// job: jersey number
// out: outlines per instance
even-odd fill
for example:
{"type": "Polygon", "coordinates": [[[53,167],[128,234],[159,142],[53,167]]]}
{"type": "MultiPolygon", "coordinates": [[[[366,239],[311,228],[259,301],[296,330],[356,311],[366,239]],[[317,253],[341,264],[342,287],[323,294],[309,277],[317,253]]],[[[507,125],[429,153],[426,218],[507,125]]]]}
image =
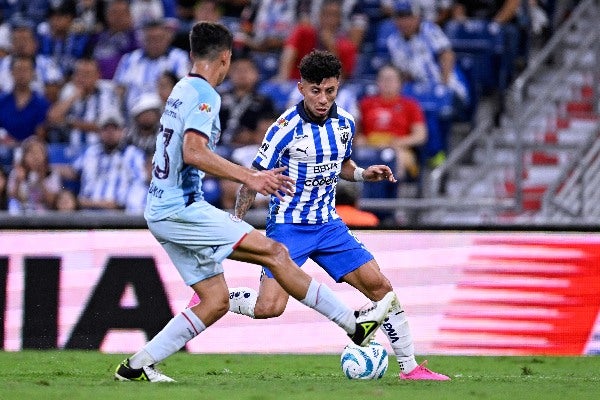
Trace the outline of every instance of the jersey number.
{"type": "Polygon", "coordinates": [[[163,142],[164,140],[163,152],[164,164],[164,168],[162,168],[156,163],[155,163],[153,172],[154,176],[158,179],[166,179],[169,175],[170,164],[170,160],[169,156],[167,152],[167,147],[169,144],[171,139],[174,132],[173,129],[165,128],[161,124],[160,128],[160,132],[162,132],[163,142]]]}

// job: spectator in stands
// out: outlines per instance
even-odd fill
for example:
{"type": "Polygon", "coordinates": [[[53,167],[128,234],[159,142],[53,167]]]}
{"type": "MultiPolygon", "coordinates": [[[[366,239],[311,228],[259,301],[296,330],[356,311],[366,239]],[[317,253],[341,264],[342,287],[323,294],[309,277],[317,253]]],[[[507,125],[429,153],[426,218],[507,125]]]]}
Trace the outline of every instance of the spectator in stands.
{"type": "Polygon", "coordinates": [[[100,131],[100,142],[87,148],[82,155],[77,158],[72,166],[62,169],[63,176],[68,179],[75,179],[79,178],[80,188],[78,199],[81,209],[88,210],[121,210],[125,209],[130,188],[135,187],[146,180],[145,159],[143,151],[132,145],[126,145],[124,140],[125,130],[125,119],[117,110],[106,111],[99,119],[100,131]]]}
{"type": "Polygon", "coordinates": [[[72,73],[76,60],[85,56],[89,56],[91,52],[90,41],[90,35],[85,32],[74,32],[73,25],[76,14],[76,2],[73,0],[62,0],[59,2],[51,5],[48,16],[47,23],[40,24],[38,28],[39,42],[40,42],[39,53],[52,58],[66,76],[68,76],[72,73]]]}
{"type": "Polygon", "coordinates": [[[393,31],[385,33],[385,37],[378,37],[379,52],[401,71],[405,80],[426,85],[434,89],[438,86],[446,87],[453,92],[457,100],[464,103],[468,102],[469,94],[466,86],[455,73],[455,55],[451,47],[451,43],[440,27],[433,22],[422,19],[420,7],[411,3],[407,0],[399,0],[395,6],[395,27],[393,31]]]}
{"type": "Polygon", "coordinates": [[[158,94],[150,93],[144,93],[134,105],[129,112],[131,122],[130,127],[126,133],[126,142],[139,148],[147,154],[153,153],[156,145],[156,139],[160,124],[160,120],[164,104],[158,94]]]}
{"type": "Polygon", "coordinates": [[[62,187],[62,182],[59,173],[50,167],[46,143],[40,138],[33,136],[28,138],[21,144],[15,164],[9,175],[8,184],[9,210],[14,213],[52,210],[56,195],[62,187]]]}
{"type": "Polygon", "coordinates": [[[103,0],[77,0],[75,18],[72,25],[72,31],[80,33],[86,33],[92,35],[96,34],[102,30],[105,22],[104,19],[105,6],[110,3],[103,0]]]}
{"type": "Polygon", "coordinates": [[[102,79],[112,79],[118,64],[122,56],[127,53],[131,52],[140,47],[135,34],[133,27],[129,4],[129,0],[112,0],[107,6],[105,17],[106,23],[106,28],[94,36],[92,41],[93,53],[93,57],[98,61],[102,79]]]}
{"type": "Polygon", "coordinates": [[[191,11],[192,15],[190,21],[180,21],[174,40],[173,45],[186,51],[189,52],[190,48],[189,39],[189,33],[192,26],[196,23],[202,21],[223,23],[222,18],[221,0],[198,0],[193,6],[191,11]]]}
{"type": "Polygon", "coordinates": [[[46,20],[51,0],[5,0],[0,2],[0,14],[6,21],[25,20],[30,21],[34,25],[38,25],[46,20]]]}
{"type": "Polygon", "coordinates": [[[175,18],[176,14],[175,10],[176,6],[176,0],[130,0],[131,10],[134,26],[136,29],[144,27],[147,24],[153,21],[160,20],[167,18],[175,18]]]}
{"type": "Polygon", "coordinates": [[[257,122],[260,115],[274,112],[274,108],[273,101],[268,97],[257,92],[257,86],[259,79],[259,74],[256,66],[254,62],[251,58],[241,58],[232,62],[229,73],[229,79],[230,87],[221,93],[221,107],[219,116],[222,132],[220,144],[225,145],[237,146],[248,144],[237,134],[240,132],[241,120],[245,121],[246,126],[252,130],[256,129],[257,122]]]}
{"type": "Polygon", "coordinates": [[[22,56],[34,59],[35,72],[32,79],[31,84],[32,90],[39,94],[44,95],[51,104],[58,98],[58,94],[63,83],[63,74],[61,70],[50,57],[38,53],[38,43],[33,26],[29,23],[21,21],[12,25],[11,38],[11,54],[0,59],[0,91],[5,92],[9,92],[13,90],[14,82],[12,76],[12,61],[13,57],[22,56]]]}
{"type": "Polygon", "coordinates": [[[7,176],[5,170],[0,165],[0,211],[7,211],[8,209],[8,204],[7,183],[7,176]]]}
{"type": "Polygon", "coordinates": [[[10,30],[11,30],[9,22],[3,22],[0,17],[0,59],[10,54],[11,47],[10,36],[10,30]]]}
{"type": "Polygon", "coordinates": [[[336,203],[336,212],[343,222],[350,227],[375,227],[379,225],[379,218],[374,214],[370,212],[358,209],[358,202],[360,198],[360,191],[359,184],[349,181],[341,180],[337,183],[335,199],[336,203]]]}
{"type": "Polygon", "coordinates": [[[57,211],[64,212],[70,212],[74,211],[79,210],[79,205],[76,194],[71,190],[66,188],[62,188],[56,195],[53,209],[57,211]]]}
{"type": "Polygon", "coordinates": [[[91,58],[83,58],[76,61],[74,72],[70,80],[62,89],[59,100],[51,107],[48,113],[48,119],[53,128],[50,134],[50,141],[69,143],[77,148],[98,142],[98,134],[99,128],[98,121],[101,114],[109,109],[119,108],[117,92],[114,84],[110,81],[100,79],[100,74],[97,62],[91,58]]]}
{"type": "Polygon", "coordinates": [[[173,31],[163,20],[149,22],[143,29],[142,47],[124,55],[119,62],[114,78],[123,96],[126,109],[131,109],[141,94],[151,92],[156,93],[158,80],[161,74],[166,71],[171,71],[180,78],[188,74],[190,67],[189,55],[181,49],[172,47],[173,31]]]}
{"type": "MultiPolygon", "coordinates": [[[[507,73],[508,81],[512,80],[514,74],[518,56],[526,54],[528,32],[526,27],[521,26],[520,15],[523,11],[523,4],[522,0],[498,0],[494,1],[472,0],[454,0],[453,4],[451,17],[455,20],[462,21],[469,19],[477,19],[487,21],[498,25],[502,27],[505,47],[504,51],[508,58],[507,73]]],[[[524,64],[525,60],[522,59],[517,63],[524,64]]]]}
{"type": "MultiPolygon", "coordinates": [[[[240,165],[250,168],[257,152],[268,129],[277,120],[277,114],[272,110],[267,110],[254,117],[255,121],[252,125],[244,123],[239,127],[239,136],[245,144],[233,150],[229,158],[232,161],[240,165]]],[[[233,209],[235,204],[236,197],[240,184],[227,180],[220,180],[221,194],[221,206],[226,209],[233,209]]],[[[269,196],[264,196],[258,193],[253,203],[253,208],[264,208],[268,206],[269,200],[269,196]]]]}
{"type": "Polygon", "coordinates": [[[164,71],[160,76],[158,82],[158,94],[160,97],[163,104],[165,104],[174,86],[175,86],[179,79],[173,72],[169,71],[164,71]]]}
{"type": "MultiPolygon", "coordinates": [[[[365,7],[365,0],[341,0],[341,10],[342,14],[341,21],[341,30],[347,33],[348,38],[352,41],[357,49],[360,49],[368,29],[369,21],[369,17],[366,12],[365,7]]],[[[320,19],[322,7],[324,0],[310,0],[310,22],[314,25],[318,25],[320,19]]]]}
{"type": "MultiPolygon", "coordinates": [[[[451,13],[451,8],[454,0],[411,0],[412,3],[419,7],[423,19],[429,21],[433,22],[441,26],[443,26],[444,21],[448,19],[451,13]]],[[[381,4],[383,11],[386,16],[394,16],[395,12],[396,4],[406,0],[382,0],[381,4]]]]}
{"type": "Polygon", "coordinates": [[[361,135],[357,138],[357,145],[364,144],[379,148],[393,148],[396,152],[396,158],[399,164],[394,174],[399,178],[407,176],[414,180],[419,175],[420,165],[418,158],[418,148],[426,142],[428,134],[424,114],[421,107],[417,101],[401,95],[402,80],[400,71],[392,65],[386,65],[379,70],[377,77],[378,94],[372,96],[368,96],[360,100],[361,127],[359,131],[361,135]]]}
{"type": "Polygon", "coordinates": [[[300,60],[314,49],[321,49],[330,51],[338,57],[342,63],[342,78],[348,78],[353,74],[357,56],[357,48],[347,34],[342,29],[342,5],[341,0],[323,0],[319,16],[319,22],[316,26],[308,22],[304,22],[297,25],[285,43],[281,57],[277,79],[282,81],[291,79],[296,80],[300,79],[300,73],[297,67],[300,60]]]}
{"type": "Polygon", "coordinates": [[[27,138],[33,136],[44,138],[46,133],[46,115],[49,108],[49,102],[44,96],[33,91],[30,85],[34,76],[34,62],[32,58],[24,56],[15,56],[11,58],[11,79],[14,83],[13,88],[10,92],[0,95],[0,138],[0,145],[14,147],[27,138]]]}
{"type": "Polygon", "coordinates": [[[235,40],[240,42],[252,51],[263,52],[280,52],[283,48],[286,39],[291,33],[297,22],[303,17],[307,17],[306,11],[301,8],[302,4],[302,0],[252,0],[248,7],[243,11],[241,17],[243,30],[246,35],[236,35],[235,40]]]}

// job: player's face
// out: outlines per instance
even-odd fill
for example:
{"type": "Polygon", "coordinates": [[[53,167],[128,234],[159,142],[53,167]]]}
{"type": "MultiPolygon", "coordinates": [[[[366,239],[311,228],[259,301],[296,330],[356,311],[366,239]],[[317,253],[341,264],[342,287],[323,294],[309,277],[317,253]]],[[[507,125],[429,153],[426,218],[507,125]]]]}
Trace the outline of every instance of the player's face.
{"type": "Polygon", "coordinates": [[[324,79],[320,84],[308,82],[304,80],[298,83],[298,88],[304,98],[304,108],[308,115],[314,120],[318,122],[324,121],[328,116],[330,110],[336,98],[339,86],[339,79],[334,77],[324,79]]]}

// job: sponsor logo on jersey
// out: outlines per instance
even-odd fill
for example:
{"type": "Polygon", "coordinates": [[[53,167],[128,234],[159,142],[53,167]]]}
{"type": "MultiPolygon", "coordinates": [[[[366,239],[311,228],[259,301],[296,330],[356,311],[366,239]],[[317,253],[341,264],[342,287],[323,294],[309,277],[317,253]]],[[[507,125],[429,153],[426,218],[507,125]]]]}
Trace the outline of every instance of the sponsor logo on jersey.
{"type": "Polygon", "coordinates": [[[269,143],[265,142],[263,142],[260,147],[259,151],[262,153],[265,153],[269,148],[269,143]]]}
{"type": "Polygon", "coordinates": [[[169,97],[166,102],[167,106],[176,109],[181,105],[184,103],[179,99],[169,97]]]}
{"type": "Polygon", "coordinates": [[[322,164],[313,166],[313,172],[317,174],[326,172],[332,170],[336,170],[338,167],[338,163],[334,162],[332,163],[322,164]]]}
{"type": "Polygon", "coordinates": [[[337,175],[332,177],[319,177],[311,179],[306,179],[304,185],[310,187],[322,186],[327,185],[332,185],[333,183],[337,183],[339,179],[337,175]]]}
{"type": "Polygon", "coordinates": [[[201,105],[200,103],[199,110],[201,112],[205,112],[210,113],[212,108],[211,109],[211,105],[207,103],[202,103],[201,105]]]}

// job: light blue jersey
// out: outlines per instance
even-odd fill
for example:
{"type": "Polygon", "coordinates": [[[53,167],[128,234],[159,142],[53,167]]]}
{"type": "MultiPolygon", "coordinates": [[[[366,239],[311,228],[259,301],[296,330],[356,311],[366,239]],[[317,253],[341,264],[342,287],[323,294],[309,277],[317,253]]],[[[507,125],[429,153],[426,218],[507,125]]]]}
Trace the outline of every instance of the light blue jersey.
{"type": "Polygon", "coordinates": [[[282,202],[275,196],[271,196],[268,223],[320,224],[339,218],[335,210],[335,187],[340,175],[342,162],[350,158],[352,151],[352,143],[355,132],[355,123],[352,115],[334,103],[329,116],[322,124],[315,123],[307,115],[302,102],[284,112],[280,117],[268,130],[253,164],[256,169],[270,169],[282,166],[289,167],[284,173],[296,181],[294,196],[285,196],[282,202]]]}
{"type": "Polygon", "coordinates": [[[177,83],[167,101],[160,121],[161,127],[157,137],[156,148],[153,158],[153,174],[149,189],[144,217],[149,221],[156,221],[164,219],[180,211],[192,203],[203,199],[202,186],[202,179],[205,174],[196,168],[185,164],[183,160],[183,138],[185,130],[192,130],[207,136],[209,140],[208,147],[214,151],[220,135],[219,111],[221,100],[219,95],[209,83],[198,75],[189,74],[177,83]]]}

